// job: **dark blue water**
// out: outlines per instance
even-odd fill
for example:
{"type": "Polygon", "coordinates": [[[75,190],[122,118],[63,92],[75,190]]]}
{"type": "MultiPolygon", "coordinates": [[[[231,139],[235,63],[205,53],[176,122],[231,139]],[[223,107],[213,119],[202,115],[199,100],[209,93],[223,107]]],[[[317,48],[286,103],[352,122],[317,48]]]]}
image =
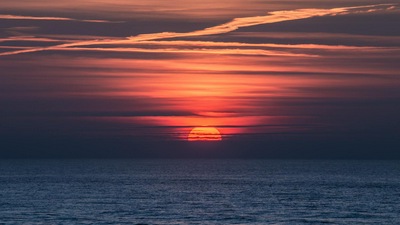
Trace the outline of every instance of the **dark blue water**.
{"type": "Polygon", "coordinates": [[[340,224],[400,224],[400,161],[307,161],[259,160],[1,160],[0,165],[0,224],[165,224],[319,224],[323,223],[340,224]]]}

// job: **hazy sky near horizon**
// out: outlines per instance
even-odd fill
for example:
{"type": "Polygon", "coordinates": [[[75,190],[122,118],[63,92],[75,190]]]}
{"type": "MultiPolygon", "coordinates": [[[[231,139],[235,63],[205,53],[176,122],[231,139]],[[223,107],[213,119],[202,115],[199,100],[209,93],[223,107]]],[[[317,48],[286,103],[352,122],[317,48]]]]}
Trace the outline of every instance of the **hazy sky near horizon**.
{"type": "Polygon", "coordinates": [[[226,0],[176,0],[172,1],[152,0],[73,0],[65,2],[41,0],[0,1],[0,134],[3,140],[2,155],[12,155],[15,140],[20,143],[21,155],[34,155],[35,148],[25,151],[23,147],[68,137],[68,142],[85,139],[132,141],[130,151],[145,151],[134,148],[136,142],[185,142],[189,133],[194,127],[205,126],[216,127],[222,134],[223,143],[230,147],[237,142],[257,145],[257,155],[269,155],[267,146],[275,142],[292,143],[314,141],[323,146],[336,141],[355,140],[364,143],[373,140],[391,151],[399,146],[400,122],[400,3],[396,1],[369,0],[335,1],[325,2],[313,0],[308,1],[226,0]]]}

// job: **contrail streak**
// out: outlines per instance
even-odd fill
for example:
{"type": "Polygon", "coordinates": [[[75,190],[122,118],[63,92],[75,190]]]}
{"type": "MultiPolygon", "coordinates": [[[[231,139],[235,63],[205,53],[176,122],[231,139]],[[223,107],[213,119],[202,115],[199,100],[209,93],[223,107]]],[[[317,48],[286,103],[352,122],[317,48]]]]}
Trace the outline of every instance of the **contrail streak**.
{"type": "Polygon", "coordinates": [[[0,56],[4,56],[52,50],[60,50],[72,47],[77,47],[106,44],[125,44],[159,40],[171,38],[200,36],[221,34],[231,32],[243,27],[256,26],[254,25],[268,24],[310,18],[318,16],[332,16],[342,14],[361,13],[359,12],[367,13],[371,12],[371,9],[382,9],[379,7],[386,7],[382,10],[391,10],[392,6],[396,8],[397,4],[379,4],[375,5],[372,5],[326,9],[301,9],[285,11],[277,11],[271,12],[267,15],[263,16],[236,18],[227,23],[195,31],[182,33],[174,32],[167,32],[144,34],[128,37],[120,40],[110,39],[96,40],[82,41],[46,47],[36,47],[29,49],[18,50],[0,53],[0,56]],[[352,10],[357,10],[359,11],[352,12],[352,10]]]}

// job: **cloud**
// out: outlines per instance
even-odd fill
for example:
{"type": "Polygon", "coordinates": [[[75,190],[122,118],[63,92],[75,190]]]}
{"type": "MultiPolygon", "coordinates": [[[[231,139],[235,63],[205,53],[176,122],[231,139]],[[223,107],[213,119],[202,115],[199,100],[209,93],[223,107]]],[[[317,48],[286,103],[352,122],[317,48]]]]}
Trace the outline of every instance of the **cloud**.
{"type": "Polygon", "coordinates": [[[274,44],[252,43],[230,42],[224,42],[202,41],[144,41],[137,43],[133,43],[131,44],[157,46],[157,45],[164,46],[173,46],[196,47],[229,47],[233,48],[246,47],[269,48],[274,48],[279,49],[277,48],[289,49],[287,48],[294,49],[309,49],[332,50],[371,50],[369,51],[376,50],[385,50],[392,49],[389,47],[359,46],[335,45],[313,44],[274,44]]]}
{"type": "MultiPolygon", "coordinates": [[[[198,49],[191,49],[185,48],[187,49],[177,48],[160,48],[156,49],[136,48],[89,48],[76,47],[72,48],[54,48],[51,50],[58,50],[81,51],[94,51],[117,52],[136,52],[159,53],[190,53],[213,54],[218,54],[241,55],[256,55],[275,56],[298,57],[317,57],[317,55],[296,53],[292,53],[283,51],[278,51],[258,49],[204,49],[206,48],[198,49]]],[[[28,49],[24,51],[29,51],[28,49]]]]}
{"type": "Polygon", "coordinates": [[[237,31],[213,40],[214,41],[222,42],[229,41],[233,42],[243,40],[251,40],[252,43],[264,43],[268,42],[279,43],[304,44],[308,43],[321,44],[326,44],[332,46],[338,43],[348,46],[400,46],[400,39],[396,36],[356,34],[343,33],[321,32],[291,32],[287,31],[283,32],[255,31],[247,31],[245,32],[237,31]]]}
{"type": "Polygon", "coordinates": [[[236,18],[231,21],[230,22],[201,30],[189,32],[182,33],[168,32],[157,33],[151,34],[143,34],[136,36],[128,38],[133,41],[137,41],[154,40],[170,38],[187,37],[197,36],[212,35],[226,33],[237,30],[242,27],[246,27],[264,24],[276,23],[280,22],[296,20],[309,18],[318,16],[322,16],[342,14],[347,14],[353,12],[350,10],[366,10],[366,12],[377,7],[387,6],[391,4],[381,4],[377,5],[373,5],[354,7],[335,8],[329,9],[301,9],[285,11],[275,11],[270,13],[269,15],[263,16],[236,18]]]}
{"type": "MultiPolygon", "coordinates": [[[[379,52],[396,51],[399,49],[392,47],[355,46],[335,45],[311,44],[262,44],[252,43],[230,42],[195,41],[149,41],[133,42],[129,40],[107,40],[105,41],[91,41],[75,43],[68,43],[56,46],[37,48],[25,47],[19,50],[0,53],[0,56],[11,55],[48,50],[57,51],[92,51],[115,52],[122,52],[167,53],[189,53],[212,54],[256,55],[275,56],[298,57],[318,57],[319,55],[315,50],[324,51],[350,51],[379,52]],[[293,52],[297,50],[313,50],[313,53],[293,52]]],[[[19,39],[0,39],[0,41],[31,41],[56,42],[56,39],[36,38],[38,39],[26,37],[19,39]]],[[[17,48],[18,46],[12,47],[17,48]]]]}
{"type": "Polygon", "coordinates": [[[115,23],[119,21],[98,20],[86,20],[70,18],[62,17],[48,17],[30,16],[16,15],[4,14],[0,14],[0,19],[9,20],[39,20],[58,21],[76,21],[94,23],[115,23]]]}
{"type": "Polygon", "coordinates": [[[25,36],[18,36],[14,37],[0,38],[0,43],[3,42],[17,41],[28,42],[60,42],[61,40],[49,38],[43,37],[25,36]]]}
{"type": "MultiPolygon", "coordinates": [[[[285,11],[275,11],[271,12],[267,15],[263,16],[236,18],[229,22],[219,25],[195,31],[178,33],[179,32],[167,32],[144,34],[128,37],[124,39],[110,39],[79,41],[72,43],[68,43],[55,46],[25,49],[0,53],[0,56],[12,55],[49,50],[71,50],[69,48],[73,48],[87,46],[100,45],[140,43],[145,43],[145,41],[155,41],[164,39],[188,37],[222,34],[231,32],[243,27],[247,27],[251,26],[303,19],[319,16],[331,16],[363,12],[367,13],[372,9],[386,10],[394,4],[379,4],[377,5],[369,5],[365,6],[349,7],[326,9],[301,9],[285,11]]],[[[291,56],[297,56],[293,53],[273,52],[260,49],[256,50],[254,49],[250,50],[244,49],[239,50],[235,49],[225,50],[212,50],[174,49],[161,49],[160,52],[192,52],[222,54],[256,54],[265,55],[276,54],[291,56]]],[[[85,48],[85,50],[100,51],[142,51],[153,52],[158,51],[152,49],[114,48],[85,48]]],[[[344,46],[336,46],[332,47],[320,45],[300,45],[296,47],[313,49],[317,47],[332,48],[330,49],[348,48],[344,46]]],[[[56,17],[21,17],[25,19],[37,18],[43,20],[75,20],[75,19],[56,17]]],[[[9,18],[20,18],[19,16],[15,16],[5,15],[9,18]]],[[[286,48],[291,48],[296,46],[286,45],[286,48]]],[[[203,45],[212,43],[202,42],[203,45]]],[[[311,53],[306,55],[313,56],[311,53]]],[[[179,44],[177,41],[173,44],[179,44]]],[[[285,48],[282,44],[280,47],[285,48]]],[[[160,44],[165,44],[160,42],[160,44]]]]}

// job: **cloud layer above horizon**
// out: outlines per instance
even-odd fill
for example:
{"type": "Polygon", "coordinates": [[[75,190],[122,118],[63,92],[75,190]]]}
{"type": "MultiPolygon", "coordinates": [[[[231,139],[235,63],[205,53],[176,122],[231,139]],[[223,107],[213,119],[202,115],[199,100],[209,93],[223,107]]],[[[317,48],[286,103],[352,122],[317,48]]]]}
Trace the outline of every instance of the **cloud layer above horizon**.
{"type": "Polygon", "coordinates": [[[262,140],[274,137],[285,140],[314,138],[321,140],[349,135],[354,138],[387,137],[399,132],[400,78],[400,29],[400,4],[387,1],[339,1],[331,2],[309,1],[302,3],[291,1],[272,1],[264,3],[259,1],[177,1],[173,4],[162,1],[133,1],[119,0],[112,4],[108,1],[73,1],[69,3],[20,0],[22,1],[0,3],[0,84],[1,122],[0,133],[4,136],[45,136],[124,137],[143,140],[185,140],[192,127],[205,126],[219,127],[224,140],[262,140]]]}

